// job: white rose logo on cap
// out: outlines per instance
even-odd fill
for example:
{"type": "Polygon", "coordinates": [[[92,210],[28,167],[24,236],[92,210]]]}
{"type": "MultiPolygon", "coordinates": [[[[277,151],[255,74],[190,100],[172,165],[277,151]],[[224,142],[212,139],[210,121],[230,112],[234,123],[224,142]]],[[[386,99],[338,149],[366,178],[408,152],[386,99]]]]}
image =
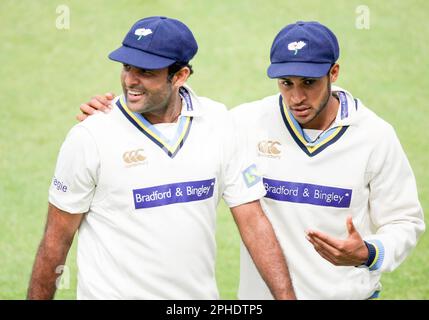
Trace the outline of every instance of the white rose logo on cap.
{"type": "Polygon", "coordinates": [[[140,37],[137,39],[140,40],[142,36],[146,36],[150,34],[152,34],[152,30],[151,29],[139,28],[140,29],[136,29],[134,34],[140,37]]]}
{"type": "Polygon", "coordinates": [[[298,51],[299,50],[303,48],[306,44],[304,41],[300,41],[298,42],[293,42],[288,44],[288,50],[293,51],[295,51],[294,55],[296,55],[298,51]]]}

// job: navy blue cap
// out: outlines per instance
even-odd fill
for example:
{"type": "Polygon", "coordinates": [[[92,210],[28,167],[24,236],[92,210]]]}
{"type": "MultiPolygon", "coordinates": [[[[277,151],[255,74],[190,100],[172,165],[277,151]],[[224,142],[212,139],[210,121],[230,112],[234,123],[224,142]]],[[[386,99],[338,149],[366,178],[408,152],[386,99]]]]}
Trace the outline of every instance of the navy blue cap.
{"type": "Polygon", "coordinates": [[[161,69],[169,66],[176,62],[187,63],[192,59],[197,52],[198,46],[194,37],[190,29],[183,23],[175,19],[159,16],[145,18],[138,21],[133,25],[122,42],[122,46],[109,54],[109,59],[148,70],[161,69]]]}
{"type": "Polygon", "coordinates": [[[305,22],[299,21],[285,27],[278,33],[273,42],[271,49],[270,58],[271,64],[266,72],[270,78],[279,78],[289,76],[312,77],[321,77],[327,75],[330,68],[339,58],[339,47],[337,39],[333,32],[323,25],[317,22],[305,22]]]}

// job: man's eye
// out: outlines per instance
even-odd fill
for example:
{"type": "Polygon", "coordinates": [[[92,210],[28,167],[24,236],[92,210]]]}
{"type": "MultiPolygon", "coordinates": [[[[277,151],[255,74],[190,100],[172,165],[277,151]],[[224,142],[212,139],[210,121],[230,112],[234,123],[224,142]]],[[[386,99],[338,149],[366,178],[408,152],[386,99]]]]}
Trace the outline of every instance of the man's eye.
{"type": "Polygon", "coordinates": [[[289,87],[293,84],[292,83],[288,81],[284,81],[282,82],[283,86],[288,87],[289,87]]]}
{"type": "Polygon", "coordinates": [[[305,80],[304,83],[305,85],[309,86],[314,84],[315,82],[315,80],[313,79],[307,79],[309,80],[305,80]]]}
{"type": "Polygon", "coordinates": [[[142,69],[139,70],[139,71],[141,75],[145,75],[147,76],[152,75],[152,72],[148,70],[142,69]]]}
{"type": "Polygon", "coordinates": [[[123,67],[125,71],[129,71],[130,69],[130,65],[124,64],[123,63],[123,67]]]}

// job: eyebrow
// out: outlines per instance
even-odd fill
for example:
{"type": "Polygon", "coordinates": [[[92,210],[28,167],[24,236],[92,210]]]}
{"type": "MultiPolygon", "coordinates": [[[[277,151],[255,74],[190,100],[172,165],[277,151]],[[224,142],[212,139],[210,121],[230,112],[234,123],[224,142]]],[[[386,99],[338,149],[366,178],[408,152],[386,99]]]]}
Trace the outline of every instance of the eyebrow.
{"type": "MultiPolygon", "coordinates": [[[[312,80],[316,80],[320,78],[312,77],[299,77],[299,80],[301,81],[312,80]]],[[[281,80],[286,81],[291,81],[291,79],[289,78],[280,78],[281,80]]]]}
{"type": "Polygon", "coordinates": [[[127,66],[135,68],[142,72],[145,72],[152,71],[154,70],[145,69],[128,64],[124,63],[123,64],[124,67],[127,66]]]}

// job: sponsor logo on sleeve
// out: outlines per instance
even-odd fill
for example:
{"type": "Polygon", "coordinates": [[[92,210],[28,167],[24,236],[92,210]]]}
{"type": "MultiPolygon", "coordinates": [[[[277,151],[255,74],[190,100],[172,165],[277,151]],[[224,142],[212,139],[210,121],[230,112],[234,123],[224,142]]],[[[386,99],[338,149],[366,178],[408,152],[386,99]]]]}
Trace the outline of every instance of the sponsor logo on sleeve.
{"type": "Polygon", "coordinates": [[[206,180],[188,182],[184,182],[162,185],[152,187],[137,189],[133,189],[133,194],[135,209],[149,208],[168,205],[177,203],[181,203],[205,200],[212,197],[213,195],[215,184],[215,178],[206,180]]]}
{"type": "Polygon", "coordinates": [[[68,189],[68,186],[63,183],[63,182],[59,180],[55,177],[54,176],[52,183],[53,187],[57,190],[66,193],[68,189]]]}
{"type": "Polygon", "coordinates": [[[267,192],[265,197],[273,200],[308,204],[320,206],[343,208],[349,208],[350,206],[352,195],[352,189],[348,189],[333,187],[312,184],[282,181],[265,178],[263,180],[264,186],[267,192]]]}
{"type": "Polygon", "coordinates": [[[261,181],[261,174],[258,172],[256,164],[253,164],[250,166],[242,172],[243,178],[248,188],[249,188],[255,185],[259,182],[261,181]]]}

